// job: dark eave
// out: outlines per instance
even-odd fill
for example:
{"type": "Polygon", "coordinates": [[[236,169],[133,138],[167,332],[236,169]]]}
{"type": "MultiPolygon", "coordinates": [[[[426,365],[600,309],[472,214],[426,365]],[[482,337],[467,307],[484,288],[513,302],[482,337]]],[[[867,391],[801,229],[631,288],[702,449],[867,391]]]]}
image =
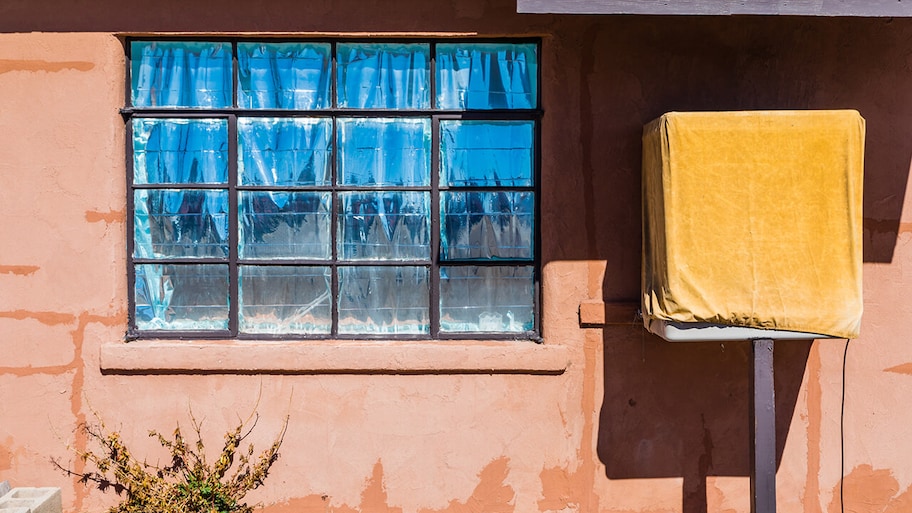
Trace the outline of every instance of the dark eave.
{"type": "Polygon", "coordinates": [[[849,17],[912,17],[912,0],[517,0],[517,13],[564,14],[625,14],[648,15],[771,15],[849,17]]]}

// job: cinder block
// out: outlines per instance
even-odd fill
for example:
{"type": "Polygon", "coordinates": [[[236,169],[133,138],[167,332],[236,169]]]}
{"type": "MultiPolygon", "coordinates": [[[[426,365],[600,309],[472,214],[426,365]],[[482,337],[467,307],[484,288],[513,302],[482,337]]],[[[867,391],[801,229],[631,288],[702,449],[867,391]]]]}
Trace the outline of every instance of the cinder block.
{"type": "Polygon", "coordinates": [[[30,513],[30,510],[26,507],[8,507],[0,506],[0,513],[30,513]]]}
{"type": "Polygon", "coordinates": [[[30,507],[32,503],[29,499],[14,499],[5,497],[0,499],[0,513],[11,513],[12,510],[16,510],[19,513],[31,513],[30,507]]]}
{"type": "Polygon", "coordinates": [[[0,513],[62,513],[62,501],[60,488],[54,487],[19,487],[11,489],[6,495],[0,497],[0,513]],[[15,509],[14,510],[24,509],[24,511],[6,511],[15,509]]]}

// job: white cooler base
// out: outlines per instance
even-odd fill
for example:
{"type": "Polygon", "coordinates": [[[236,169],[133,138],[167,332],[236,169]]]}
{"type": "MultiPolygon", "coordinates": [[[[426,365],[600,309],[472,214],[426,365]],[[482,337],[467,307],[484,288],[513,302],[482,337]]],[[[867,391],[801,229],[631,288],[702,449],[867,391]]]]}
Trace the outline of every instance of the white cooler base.
{"type": "Polygon", "coordinates": [[[689,323],[675,322],[656,319],[644,319],[644,325],[648,331],[657,335],[668,341],[677,342],[724,341],[747,340],[766,338],[776,340],[805,340],[834,338],[826,335],[810,333],[763,329],[720,325],[708,323],[689,323]]]}

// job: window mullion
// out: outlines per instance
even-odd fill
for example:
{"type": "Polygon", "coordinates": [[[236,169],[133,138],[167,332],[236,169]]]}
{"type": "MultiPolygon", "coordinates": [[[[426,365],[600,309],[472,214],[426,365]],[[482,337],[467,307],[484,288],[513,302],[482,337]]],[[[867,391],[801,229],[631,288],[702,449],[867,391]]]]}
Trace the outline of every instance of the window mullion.
{"type": "MultiPolygon", "coordinates": [[[[337,117],[333,114],[332,119],[331,152],[331,185],[332,189],[331,212],[331,278],[331,336],[338,336],[339,328],[339,313],[338,309],[339,297],[338,236],[338,219],[340,212],[337,173],[337,164],[339,157],[337,123],[337,117]]],[[[337,43],[332,41],[330,51],[330,96],[329,103],[332,110],[338,106],[337,97],[337,43]]]]}
{"type": "MultiPolygon", "coordinates": [[[[338,239],[338,220],[340,213],[340,206],[337,176],[337,165],[339,154],[337,140],[338,136],[336,119],[333,117],[331,141],[331,184],[332,188],[331,211],[331,220],[330,224],[331,234],[330,238],[331,244],[331,336],[337,336],[339,329],[339,317],[338,304],[339,292],[338,239]]],[[[333,71],[335,68],[335,43],[333,49],[333,71]]],[[[335,84],[334,78],[331,83],[335,84]]]]}
{"type": "Polygon", "coordinates": [[[131,332],[136,329],[136,275],[134,258],[135,244],[135,205],[134,178],[135,168],[133,142],[133,122],[132,117],[127,119],[125,147],[127,163],[127,210],[126,229],[128,274],[127,278],[128,286],[128,338],[133,338],[131,332]]]}
{"type": "Polygon", "coordinates": [[[540,338],[541,334],[542,300],[542,274],[541,235],[542,231],[541,222],[542,218],[541,209],[541,125],[539,120],[535,120],[533,126],[533,191],[534,197],[533,232],[533,256],[535,264],[533,268],[533,330],[540,338]]]}
{"type": "Polygon", "coordinates": [[[430,75],[429,79],[430,87],[430,104],[432,110],[436,110],[437,106],[436,91],[437,87],[436,72],[436,43],[432,42],[430,45],[430,75]]]}
{"type": "Polygon", "coordinates": [[[237,115],[229,115],[228,120],[228,162],[229,208],[228,216],[229,220],[228,248],[229,256],[229,329],[232,336],[237,336],[239,329],[239,286],[238,252],[239,244],[239,209],[237,188],[238,182],[238,142],[237,115]]]}
{"type": "MultiPolygon", "coordinates": [[[[438,338],[440,331],[439,262],[440,234],[439,173],[440,160],[439,155],[439,120],[438,116],[432,116],[431,129],[431,193],[431,228],[431,238],[430,251],[431,263],[429,271],[429,308],[430,334],[431,338],[438,338]]],[[[432,110],[437,110],[436,90],[437,86],[436,67],[436,42],[430,42],[430,74],[429,78],[430,88],[430,104],[432,110]]]]}
{"type": "MultiPolygon", "coordinates": [[[[439,178],[440,155],[439,146],[439,120],[438,116],[433,116],[431,126],[431,181],[431,227],[430,250],[431,264],[429,272],[429,305],[430,335],[435,338],[439,335],[440,316],[439,295],[439,264],[440,230],[439,178]]],[[[432,91],[434,82],[432,78],[432,91]]]]}
{"type": "Polygon", "coordinates": [[[239,108],[238,95],[238,76],[239,72],[238,59],[238,48],[237,41],[231,41],[232,51],[232,105],[235,109],[239,108]]]}

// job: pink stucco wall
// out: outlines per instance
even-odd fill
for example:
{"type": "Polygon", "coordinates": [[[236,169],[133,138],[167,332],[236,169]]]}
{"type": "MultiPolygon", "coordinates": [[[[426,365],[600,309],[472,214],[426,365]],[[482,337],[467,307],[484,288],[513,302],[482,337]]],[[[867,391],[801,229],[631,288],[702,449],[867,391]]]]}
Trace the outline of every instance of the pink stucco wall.
{"type": "Polygon", "coordinates": [[[857,108],[867,120],[865,199],[865,314],[861,337],[850,344],[845,362],[844,446],[840,436],[844,341],[778,344],[776,354],[779,457],[779,512],[839,512],[840,464],[844,454],[846,511],[896,513],[912,509],[912,472],[908,398],[912,396],[911,314],[912,209],[906,200],[912,138],[912,21],[866,19],[605,17],[517,15],[510,0],[365,2],[361,1],[177,2],[35,2],[12,0],[0,5],[0,478],[16,486],[61,486],[67,512],[100,511],[113,498],[88,490],[52,469],[49,458],[69,459],[67,444],[84,445],[73,429],[96,412],[141,451],[155,449],[147,429],[169,431],[192,410],[216,445],[223,429],[257,408],[261,416],[253,441],[265,446],[288,413],[291,418],[281,457],[265,487],[253,496],[272,513],[319,511],[418,511],[740,512],[748,512],[747,345],[742,343],[669,345],[643,332],[627,304],[639,294],[640,131],[644,123],[669,110],[857,108]],[[544,345],[485,343],[123,343],[127,313],[124,151],[124,54],[119,35],[156,32],[512,36],[539,36],[543,39],[542,235],[544,345]]]}

